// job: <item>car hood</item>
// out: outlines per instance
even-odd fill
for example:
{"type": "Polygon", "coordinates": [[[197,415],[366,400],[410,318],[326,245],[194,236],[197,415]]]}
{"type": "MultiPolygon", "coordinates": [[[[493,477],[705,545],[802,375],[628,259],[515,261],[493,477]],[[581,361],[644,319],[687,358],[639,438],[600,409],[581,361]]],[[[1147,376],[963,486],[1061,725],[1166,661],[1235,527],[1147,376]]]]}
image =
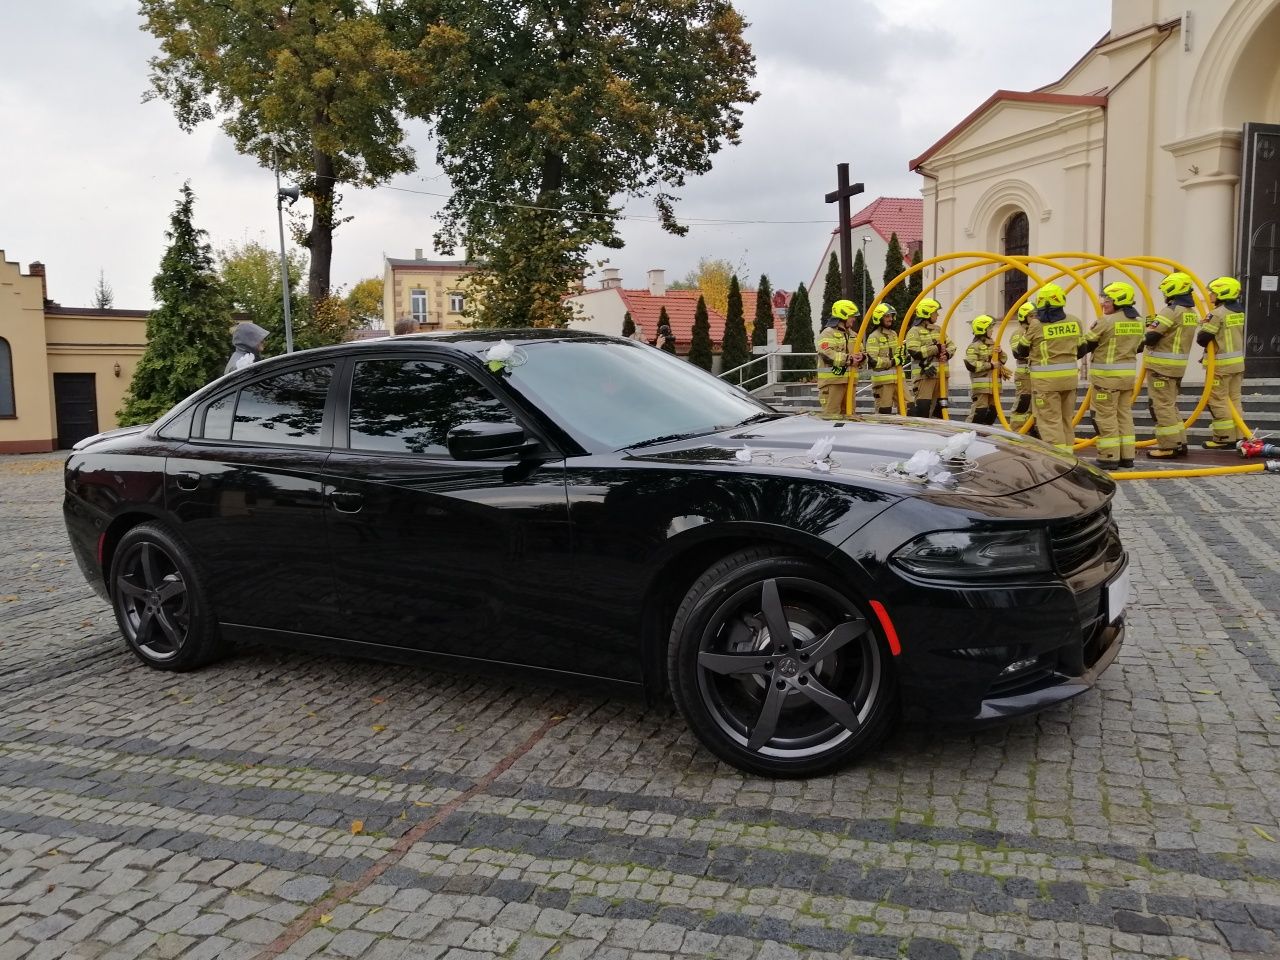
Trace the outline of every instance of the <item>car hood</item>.
{"type": "Polygon", "coordinates": [[[854,481],[904,495],[1002,496],[1021,492],[1060,478],[1078,467],[1077,459],[1059,454],[1038,440],[967,423],[892,417],[871,417],[831,421],[814,415],[798,415],[633,451],[634,459],[685,464],[697,463],[729,465],[747,471],[800,473],[841,482],[854,481]],[[922,450],[939,451],[948,440],[969,430],[977,434],[968,449],[968,465],[943,465],[953,479],[948,484],[924,483],[893,474],[890,468],[922,450]],[[818,442],[832,442],[826,471],[809,454],[818,442]]]}

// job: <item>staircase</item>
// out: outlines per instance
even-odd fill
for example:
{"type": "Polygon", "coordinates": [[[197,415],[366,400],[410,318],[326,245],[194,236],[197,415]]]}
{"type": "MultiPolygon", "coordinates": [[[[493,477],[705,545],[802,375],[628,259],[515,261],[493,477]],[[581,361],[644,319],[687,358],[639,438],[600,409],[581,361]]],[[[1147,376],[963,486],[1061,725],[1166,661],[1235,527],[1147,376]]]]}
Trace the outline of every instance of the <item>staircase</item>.
{"type": "MultiPolygon", "coordinates": [[[[1259,379],[1246,380],[1242,393],[1243,408],[1241,414],[1247,425],[1256,432],[1280,438],[1280,379],[1259,379]]],[[[779,412],[790,413],[815,412],[819,407],[816,383],[780,383],[755,394],[779,412]]],[[[1140,440],[1153,437],[1153,426],[1144,391],[1133,408],[1136,432],[1140,440]]],[[[967,416],[970,402],[967,385],[949,390],[951,420],[962,420],[967,416]]],[[[1202,384],[1186,384],[1183,389],[1178,406],[1184,418],[1190,414],[1199,398],[1202,384]]],[[[1188,432],[1189,444],[1197,445],[1210,437],[1208,408],[1188,432]]],[[[855,412],[862,414],[871,413],[871,395],[868,383],[859,382],[855,412]]],[[[1008,418],[1016,397],[1007,383],[1001,397],[1003,411],[1008,418]]],[[[1078,436],[1087,437],[1093,434],[1087,414],[1077,430],[1078,436]]],[[[1083,399],[1086,388],[1082,383],[1078,392],[1079,400],[1083,399]]]]}

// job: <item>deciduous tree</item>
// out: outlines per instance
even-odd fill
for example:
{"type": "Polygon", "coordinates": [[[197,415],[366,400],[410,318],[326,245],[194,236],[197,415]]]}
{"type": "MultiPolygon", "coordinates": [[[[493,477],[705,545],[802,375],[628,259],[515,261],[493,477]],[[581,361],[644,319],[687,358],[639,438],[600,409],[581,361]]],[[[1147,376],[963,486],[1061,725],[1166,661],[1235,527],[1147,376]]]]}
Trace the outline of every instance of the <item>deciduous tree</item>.
{"type": "MultiPolygon", "coordinates": [[[[285,350],[285,338],[279,253],[254,239],[238,245],[234,244],[217,251],[218,268],[223,287],[233,309],[269,331],[265,352],[272,355],[285,350]]],[[[309,302],[301,287],[301,282],[307,271],[307,256],[302,250],[292,249],[287,256],[291,297],[291,313],[294,325],[295,346],[299,346],[298,334],[305,325],[309,302]]]]}
{"type": "Polygon", "coordinates": [[[296,181],[313,205],[312,221],[302,237],[311,254],[307,296],[315,304],[329,295],[333,232],[339,224],[340,185],[373,186],[416,167],[399,119],[405,91],[420,88],[426,63],[413,35],[395,15],[398,7],[359,0],[226,0],[140,0],[143,27],[160,42],[160,53],[150,59],[150,94],[170,103],[183,130],[217,117],[239,151],[271,169],[277,156],[282,173],[296,181]]]}
{"type": "Polygon", "coordinates": [[[772,292],[767,275],[761,275],[757,288],[754,321],[752,332],[752,346],[765,346],[768,342],[767,335],[769,330],[773,328],[772,292]]]}
{"type": "Polygon", "coordinates": [[[405,0],[401,8],[414,13],[424,38],[418,48],[423,77],[410,99],[414,112],[434,120],[438,159],[454,187],[437,240],[444,250],[461,245],[481,264],[475,281],[484,303],[484,321],[491,325],[563,325],[570,316],[563,297],[585,269],[590,246],[621,247],[617,229],[622,201],[651,196],[664,229],[681,235],[686,231],[676,219],[671,192],[710,168],[713,156],[726,144],[738,143],[742,106],[753,101],[754,56],[743,36],[744,22],[728,0],[653,0],[644,4],[598,0],[405,0]]]}
{"type": "Polygon", "coordinates": [[[231,352],[232,317],[229,303],[214,267],[213,256],[204,231],[193,226],[194,195],[188,183],[184,184],[166,235],[169,243],[151,287],[157,306],[148,316],[146,330],[147,346],[137,366],[118,419],[121,426],[152,422],[181,400],[221,374],[231,352]]]}
{"type": "Polygon", "coordinates": [[[381,327],[383,322],[383,279],[379,277],[369,277],[357,282],[343,299],[353,323],[366,327],[381,327]]]}
{"type": "Polygon", "coordinates": [[[727,259],[705,258],[700,259],[696,268],[690,271],[680,289],[698,290],[705,298],[709,308],[715,310],[723,315],[727,312],[730,282],[735,275],[735,267],[727,259]]]}
{"type": "MultiPolygon", "coordinates": [[[[721,360],[722,370],[727,371],[747,363],[752,358],[751,349],[746,332],[743,302],[738,278],[735,274],[730,280],[727,302],[726,321],[722,343],[721,360]]],[[[742,377],[740,372],[734,382],[741,383],[742,377]]]]}

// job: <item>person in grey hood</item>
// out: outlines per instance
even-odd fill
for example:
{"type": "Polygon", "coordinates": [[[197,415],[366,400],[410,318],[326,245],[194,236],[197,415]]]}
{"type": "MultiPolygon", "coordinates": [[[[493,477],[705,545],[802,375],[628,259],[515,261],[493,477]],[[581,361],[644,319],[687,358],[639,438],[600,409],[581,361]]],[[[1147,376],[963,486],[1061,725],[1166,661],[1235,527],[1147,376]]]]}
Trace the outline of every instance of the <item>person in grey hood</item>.
{"type": "Polygon", "coordinates": [[[242,368],[260,359],[263,343],[268,335],[268,330],[252,322],[240,322],[235,328],[232,335],[233,351],[224,370],[225,375],[242,368]]]}

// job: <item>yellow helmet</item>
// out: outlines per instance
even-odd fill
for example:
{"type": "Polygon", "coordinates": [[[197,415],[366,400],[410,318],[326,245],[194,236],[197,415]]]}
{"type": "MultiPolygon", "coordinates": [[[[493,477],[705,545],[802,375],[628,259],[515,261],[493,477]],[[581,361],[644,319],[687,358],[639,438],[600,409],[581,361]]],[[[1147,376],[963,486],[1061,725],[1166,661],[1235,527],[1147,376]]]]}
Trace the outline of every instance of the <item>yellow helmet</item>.
{"type": "Polygon", "coordinates": [[[975,336],[984,336],[990,329],[995,322],[994,317],[987,315],[980,315],[973,318],[971,322],[971,330],[975,336]]]}
{"type": "Polygon", "coordinates": [[[886,315],[892,314],[896,320],[896,308],[887,303],[881,303],[875,307],[872,313],[872,317],[875,322],[881,322],[886,315]]]}
{"type": "Polygon", "coordinates": [[[932,298],[925,298],[919,302],[916,308],[915,317],[923,319],[931,319],[941,308],[941,304],[936,300],[932,298]]]}
{"type": "Polygon", "coordinates": [[[1240,281],[1232,277],[1222,276],[1209,282],[1208,288],[1219,301],[1234,301],[1240,297],[1242,287],[1240,281]]]}
{"type": "Polygon", "coordinates": [[[1030,314],[1034,312],[1035,306],[1032,302],[1026,301],[1018,308],[1017,315],[1018,322],[1024,323],[1028,322],[1030,314]]]}
{"type": "Polygon", "coordinates": [[[1159,284],[1159,288],[1166,298],[1170,298],[1190,293],[1193,287],[1193,280],[1189,275],[1183,272],[1174,272],[1165,277],[1159,284]]]}
{"type": "Polygon", "coordinates": [[[1117,307],[1131,306],[1134,302],[1136,294],[1133,286],[1126,282],[1116,281],[1105,286],[1102,291],[1103,296],[1108,299],[1117,307]]]}
{"type": "Polygon", "coordinates": [[[852,301],[845,299],[841,299],[834,302],[831,309],[831,315],[840,320],[847,320],[859,314],[859,308],[852,301]]]}
{"type": "Polygon", "coordinates": [[[1035,295],[1035,304],[1037,309],[1047,306],[1054,307],[1061,307],[1065,305],[1066,299],[1065,291],[1058,284],[1048,283],[1039,288],[1035,295]]]}

